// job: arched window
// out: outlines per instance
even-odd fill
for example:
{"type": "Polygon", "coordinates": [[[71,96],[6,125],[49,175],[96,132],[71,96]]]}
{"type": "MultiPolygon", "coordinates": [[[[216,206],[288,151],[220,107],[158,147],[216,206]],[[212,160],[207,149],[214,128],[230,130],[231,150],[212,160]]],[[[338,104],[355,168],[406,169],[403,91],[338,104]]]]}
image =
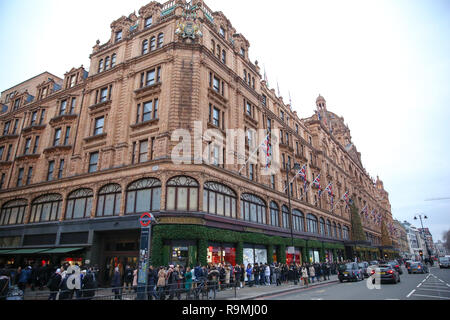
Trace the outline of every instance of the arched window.
{"type": "Polygon", "coordinates": [[[287,206],[283,205],[282,207],[282,211],[283,227],[287,229],[290,228],[290,223],[289,210],[287,206]]]}
{"type": "Polygon", "coordinates": [[[337,226],[335,222],[333,222],[333,234],[334,238],[337,238],[337,226]]]}
{"type": "Polygon", "coordinates": [[[98,73],[99,71],[99,73],[103,71],[103,60],[102,58],[99,62],[98,73]]]}
{"type": "Polygon", "coordinates": [[[120,211],[121,197],[121,189],[120,185],[116,184],[110,184],[100,189],[99,194],[97,205],[97,210],[96,215],[97,217],[110,216],[115,216],[119,215],[120,211]]]}
{"type": "Polygon", "coordinates": [[[147,212],[152,211],[160,211],[161,193],[161,183],[158,179],[150,178],[146,178],[134,182],[128,186],[127,190],[126,209],[126,214],[138,214],[147,212]]]}
{"type": "Polygon", "coordinates": [[[11,201],[5,203],[2,207],[0,218],[0,225],[11,225],[22,224],[24,219],[25,214],[28,203],[26,199],[20,199],[11,201]]]}
{"type": "Polygon", "coordinates": [[[183,176],[173,178],[167,182],[167,204],[166,209],[169,211],[198,211],[198,193],[199,185],[197,181],[192,178],[183,176]]]}
{"type": "Polygon", "coordinates": [[[339,239],[342,239],[343,238],[341,225],[339,223],[338,226],[338,233],[339,239]]]}
{"type": "Polygon", "coordinates": [[[328,219],[327,221],[327,235],[328,237],[332,237],[331,223],[328,219]]]}
{"type": "Polygon", "coordinates": [[[271,225],[279,227],[280,226],[279,219],[279,209],[278,205],[274,202],[272,201],[270,204],[270,209],[271,225]]]}
{"type": "Polygon", "coordinates": [[[321,235],[325,235],[325,220],[322,218],[320,218],[320,233],[321,235]]]}
{"type": "Polygon", "coordinates": [[[213,214],[235,218],[236,218],[236,204],[237,198],[235,192],[229,188],[221,184],[213,182],[208,182],[204,184],[203,201],[203,211],[213,214]]]}
{"type": "Polygon", "coordinates": [[[313,233],[318,233],[318,222],[317,217],[311,214],[308,214],[307,217],[308,232],[313,233]]]}
{"type": "Polygon", "coordinates": [[[164,40],[164,34],[162,33],[161,32],[158,36],[158,42],[157,47],[160,48],[163,46],[164,40]]]}
{"type": "Polygon", "coordinates": [[[154,35],[152,38],[151,36],[150,43],[150,51],[151,51],[155,50],[156,46],[156,39],[154,35]]]}
{"type": "Polygon", "coordinates": [[[105,71],[109,69],[110,59],[109,55],[108,57],[105,58],[105,69],[104,67],[105,71]]]}
{"type": "Polygon", "coordinates": [[[266,224],[266,205],[264,201],[260,198],[254,195],[250,194],[242,194],[241,199],[241,219],[247,221],[263,224],[266,224]]]}
{"type": "Polygon", "coordinates": [[[302,212],[296,209],[294,209],[293,212],[293,222],[294,230],[298,231],[303,232],[305,231],[304,216],[302,212]]]}
{"type": "Polygon", "coordinates": [[[345,240],[349,239],[349,230],[347,226],[344,226],[343,229],[343,239],[347,239],[345,240]]]}
{"type": "Polygon", "coordinates": [[[62,196],[58,194],[49,194],[51,195],[46,195],[35,199],[32,203],[32,208],[30,220],[30,223],[34,223],[50,221],[58,221],[61,217],[62,196]]]}
{"type": "Polygon", "coordinates": [[[65,218],[67,220],[77,219],[90,218],[91,214],[92,205],[93,197],[93,191],[90,189],[80,189],[71,193],[68,198],[66,213],[65,218]]]}
{"type": "Polygon", "coordinates": [[[147,54],[149,51],[149,44],[148,40],[144,40],[142,44],[142,55],[147,54]]]}
{"type": "Polygon", "coordinates": [[[117,55],[114,53],[111,58],[111,68],[115,67],[116,63],[117,55]]]}

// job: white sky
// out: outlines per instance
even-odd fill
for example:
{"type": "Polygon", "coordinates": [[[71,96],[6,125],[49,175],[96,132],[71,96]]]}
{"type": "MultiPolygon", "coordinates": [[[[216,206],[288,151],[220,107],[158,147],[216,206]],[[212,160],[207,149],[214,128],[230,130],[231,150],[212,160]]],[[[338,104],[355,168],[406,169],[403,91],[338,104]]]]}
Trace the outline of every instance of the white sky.
{"type": "MultiPolygon", "coordinates": [[[[287,103],[290,90],[294,108],[302,118],[310,116],[315,108],[315,100],[320,93],[326,98],[329,110],[343,116],[351,129],[354,142],[361,153],[364,166],[373,177],[379,174],[390,196],[394,218],[408,220],[420,228],[413,220],[414,213],[424,213],[430,217],[425,226],[430,227],[435,241],[442,238],[442,233],[450,228],[450,200],[424,202],[427,198],[450,197],[449,146],[450,131],[447,123],[450,119],[448,104],[450,95],[450,0],[327,0],[301,1],[285,0],[273,1],[211,0],[206,3],[213,10],[220,10],[227,16],[235,28],[251,42],[250,57],[266,68],[270,86],[276,89],[278,81],[282,95],[287,103]]],[[[110,36],[110,25],[113,20],[138,10],[148,1],[90,0],[67,1],[55,0],[0,0],[0,44],[0,92],[46,70],[61,77],[73,67],[89,66],[89,56],[97,38],[104,44],[110,36]]]]}

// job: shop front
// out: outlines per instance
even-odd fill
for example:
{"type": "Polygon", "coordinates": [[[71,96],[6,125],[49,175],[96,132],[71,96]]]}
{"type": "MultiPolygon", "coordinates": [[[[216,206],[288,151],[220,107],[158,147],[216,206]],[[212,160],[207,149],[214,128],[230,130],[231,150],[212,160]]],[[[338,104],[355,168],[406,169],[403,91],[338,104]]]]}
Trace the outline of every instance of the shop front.
{"type": "Polygon", "coordinates": [[[268,255],[267,257],[268,252],[266,246],[248,244],[244,244],[243,257],[243,262],[246,268],[250,263],[252,266],[256,263],[260,264],[264,264],[268,263],[268,255]]]}
{"type": "Polygon", "coordinates": [[[303,261],[301,253],[301,248],[295,247],[295,252],[291,251],[292,252],[288,251],[291,249],[286,249],[286,261],[287,265],[292,265],[290,264],[295,263],[302,264],[303,261]]]}
{"type": "Polygon", "coordinates": [[[207,251],[207,263],[216,265],[220,264],[224,265],[225,264],[231,264],[232,266],[236,265],[236,248],[233,244],[219,243],[210,242],[207,251]]]}
{"type": "Polygon", "coordinates": [[[309,259],[310,259],[309,263],[320,263],[320,251],[316,249],[309,249],[309,259]]]}

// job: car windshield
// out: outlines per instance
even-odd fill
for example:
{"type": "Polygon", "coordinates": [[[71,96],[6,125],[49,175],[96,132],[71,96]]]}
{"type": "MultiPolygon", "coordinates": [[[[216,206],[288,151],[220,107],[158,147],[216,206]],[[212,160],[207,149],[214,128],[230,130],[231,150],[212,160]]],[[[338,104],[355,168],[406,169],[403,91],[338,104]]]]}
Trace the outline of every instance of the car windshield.
{"type": "Polygon", "coordinates": [[[450,258],[446,257],[441,257],[440,260],[440,262],[449,262],[450,260],[450,258]]]}
{"type": "Polygon", "coordinates": [[[359,263],[358,266],[361,267],[365,267],[365,264],[363,263],[359,263]]]}
{"type": "Polygon", "coordinates": [[[411,266],[416,266],[414,267],[421,265],[418,263],[412,263],[411,266]]]}

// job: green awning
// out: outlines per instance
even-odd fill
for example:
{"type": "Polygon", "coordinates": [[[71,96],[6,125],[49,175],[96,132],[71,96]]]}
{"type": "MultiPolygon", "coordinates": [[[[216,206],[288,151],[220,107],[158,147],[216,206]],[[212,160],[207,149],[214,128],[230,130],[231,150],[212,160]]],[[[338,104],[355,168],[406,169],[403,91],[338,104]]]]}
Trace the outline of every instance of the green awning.
{"type": "Polygon", "coordinates": [[[12,255],[19,254],[33,254],[40,253],[44,251],[49,250],[48,248],[45,248],[41,249],[24,249],[14,250],[10,252],[7,253],[12,255]]]}
{"type": "Polygon", "coordinates": [[[6,254],[15,250],[0,250],[0,256],[2,254],[6,254]]]}
{"type": "Polygon", "coordinates": [[[40,253],[43,253],[47,254],[50,253],[67,253],[76,251],[84,249],[83,247],[78,247],[80,248],[60,248],[50,249],[43,252],[40,253]]]}

